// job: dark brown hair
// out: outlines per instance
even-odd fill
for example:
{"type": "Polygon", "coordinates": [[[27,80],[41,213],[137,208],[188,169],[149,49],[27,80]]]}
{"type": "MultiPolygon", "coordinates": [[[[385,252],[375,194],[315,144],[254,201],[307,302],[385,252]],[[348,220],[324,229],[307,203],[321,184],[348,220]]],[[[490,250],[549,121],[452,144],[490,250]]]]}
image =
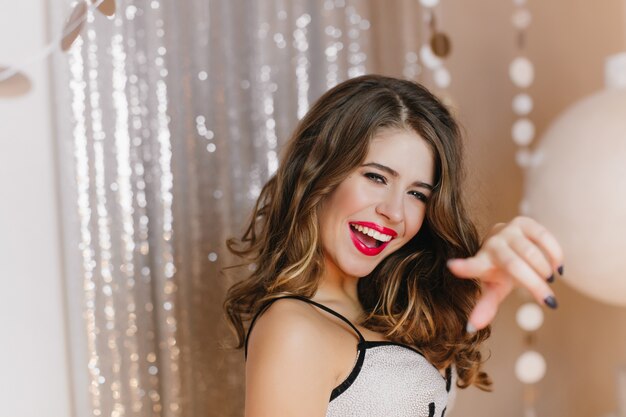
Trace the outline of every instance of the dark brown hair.
{"type": "Polygon", "coordinates": [[[224,304],[226,315],[237,337],[237,348],[243,347],[245,336],[244,325],[261,306],[271,299],[287,294],[313,297],[325,265],[319,237],[317,210],[321,202],[351,173],[364,162],[371,140],[380,129],[395,128],[412,130],[421,136],[432,148],[435,161],[435,186],[427,205],[425,220],[416,236],[382,261],[369,275],[358,280],[358,294],[366,315],[360,321],[363,326],[383,334],[391,340],[415,346],[440,370],[454,363],[459,376],[458,386],[462,388],[472,385],[488,390],[492,382],[482,370],[480,345],[490,334],[489,327],[470,335],[464,330],[469,314],[481,292],[476,280],[458,279],[445,267],[447,259],[474,255],[480,246],[477,231],[468,216],[461,196],[462,170],[462,140],[459,127],[447,108],[424,87],[414,82],[376,75],[366,75],[345,81],[325,93],[301,120],[288,143],[277,172],[262,189],[246,231],[240,239],[228,239],[229,251],[245,259],[243,265],[254,266],[252,274],[229,289],[224,304]]]}

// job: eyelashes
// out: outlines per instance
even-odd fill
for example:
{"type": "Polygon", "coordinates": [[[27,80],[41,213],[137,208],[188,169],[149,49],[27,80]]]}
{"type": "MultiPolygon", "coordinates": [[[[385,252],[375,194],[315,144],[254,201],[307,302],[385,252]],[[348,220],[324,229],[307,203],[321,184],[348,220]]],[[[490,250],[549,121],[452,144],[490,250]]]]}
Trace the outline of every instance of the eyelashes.
{"type": "Polygon", "coordinates": [[[410,194],[414,196],[418,199],[424,202],[425,204],[428,200],[428,196],[427,198],[426,195],[420,192],[415,191],[411,191],[410,194]]]}
{"type": "Polygon", "coordinates": [[[365,176],[366,177],[375,182],[383,184],[387,184],[387,181],[385,177],[379,174],[369,172],[364,174],[365,176]]]}
{"type": "MultiPolygon", "coordinates": [[[[368,172],[363,175],[373,182],[385,185],[388,183],[386,178],[382,175],[372,172],[368,172]]],[[[419,200],[424,202],[428,202],[428,197],[424,194],[418,191],[410,191],[409,194],[419,200]]]]}

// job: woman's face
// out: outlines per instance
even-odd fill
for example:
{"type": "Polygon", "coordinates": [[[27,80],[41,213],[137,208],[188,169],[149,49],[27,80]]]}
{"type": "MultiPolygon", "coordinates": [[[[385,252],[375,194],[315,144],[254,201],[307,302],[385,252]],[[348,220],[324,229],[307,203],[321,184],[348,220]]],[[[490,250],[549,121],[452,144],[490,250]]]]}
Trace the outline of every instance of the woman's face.
{"type": "Polygon", "coordinates": [[[367,275],[386,257],[401,247],[416,235],[423,222],[426,210],[426,202],[432,191],[434,168],[434,160],[432,152],[426,141],[413,131],[396,129],[383,129],[372,140],[364,163],[353,171],[329,196],[319,211],[321,240],[327,268],[348,276],[359,277],[367,275]]]}

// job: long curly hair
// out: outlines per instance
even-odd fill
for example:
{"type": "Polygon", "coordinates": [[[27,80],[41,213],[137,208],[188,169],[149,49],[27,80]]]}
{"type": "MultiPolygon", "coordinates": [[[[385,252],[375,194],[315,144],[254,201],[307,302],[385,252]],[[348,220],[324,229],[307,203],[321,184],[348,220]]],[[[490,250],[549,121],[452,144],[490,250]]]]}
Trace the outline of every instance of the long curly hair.
{"type": "Polygon", "coordinates": [[[480,249],[477,231],[466,210],[461,193],[463,178],[462,138],[459,127],[447,108],[424,87],[414,82],[377,75],[366,75],[345,81],[325,93],[300,121],[288,143],[277,172],[264,186],[254,207],[251,218],[241,238],[226,241],[230,251],[244,260],[238,266],[248,266],[249,275],[229,288],[223,307],[228,321],[237,338],[236,348],[242,348],[245,342],[245,324],[269,300],[288,294],[312,298],[324,273],[324,256],[321,248],[318,214],[320,203],[365,160],[371,139],[383,128],[412,129],[431,146],[435,161],[435,186],[427,204],[425,220],[416,236],[402,247],[382,260],[372,272],[358,281],[358,296],[364,311],[359,323],[369,329],[382,333],[390,340],[415,346],[439,369],[454,365],[459,376],[457,384],[461,389],[472,385],[490,391],[491,380],[482,369],[481,345],[490,335],[490,326],[470,335],[465,330],[468,317],[480,294],[478,281],[455,278],[446,266],[447,259],[472,256],[480,249]]]}

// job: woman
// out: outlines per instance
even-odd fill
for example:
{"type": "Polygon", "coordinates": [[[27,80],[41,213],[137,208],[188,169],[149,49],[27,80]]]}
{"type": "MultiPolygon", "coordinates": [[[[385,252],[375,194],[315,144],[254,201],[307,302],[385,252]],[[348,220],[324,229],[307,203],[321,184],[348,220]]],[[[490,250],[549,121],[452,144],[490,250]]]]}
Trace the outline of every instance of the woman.
{"type": "Polygon", "coordinates": [[[237,348],[246,348],[246,416],[444,416],[454,385],[463,388],[474,385],[487,391],[492,383],[481,369],[480,345],[487,337],[499,303],[517,284],[528,288],[539,302],[556,309],[556,301],[547,281],[552,281],[554,269],[562,273],[562,250],[553,236],[538,223],[524,216],[494,227],[481,244],[461,198],[462,170],[462,145],[458,125],[444,106],[423,87],[412,82],[368,74],[339,84],[322,96],[301,121],[288,144],[279,169],[262,190],[246,232],[240,240],[231,239],[227,246],[253,269],[249,277],[229,289],[224,307],[238,338],[237,348]]]}

